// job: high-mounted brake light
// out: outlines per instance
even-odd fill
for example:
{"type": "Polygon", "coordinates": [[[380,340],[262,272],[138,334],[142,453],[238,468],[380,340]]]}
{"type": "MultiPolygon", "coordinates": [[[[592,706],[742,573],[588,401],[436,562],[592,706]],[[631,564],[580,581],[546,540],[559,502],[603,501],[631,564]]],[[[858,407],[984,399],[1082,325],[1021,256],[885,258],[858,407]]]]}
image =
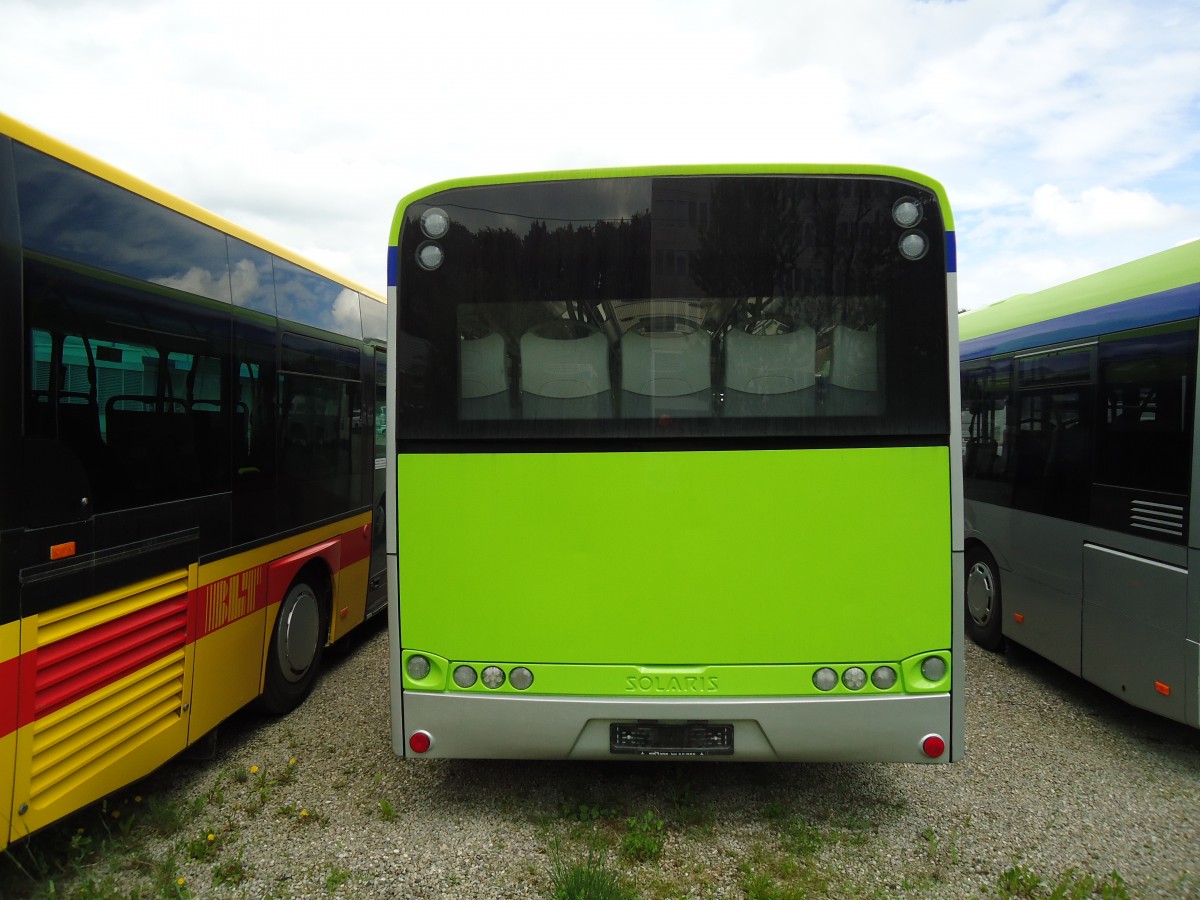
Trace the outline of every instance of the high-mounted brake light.
{"type": "Polygon", "coordinates": [[[902,256],[911,261],[915,261],[924,257],[929,247],[927,238],[920,231],[910,231],[901,236],[899,243],[899,250],[902,256]]]}
{"type": "Polygon", "coordinates": [[[422,232],[430,239],[439,239],[445,236],[449,230],[450,222],[448,215],[441,208],[430,208],[421,215],[420,221],[422,232]]]}
{"type": "Polygon", "coordinates": [[[894,222],[902,228],[912,228],[920,222],[922,217],[922,210],[917,201],[910,197],[904,197],[897,201],[893,207],[892,214],[894,222]]]}
{"type": "Polygon", "coordinates": [[[433,271],[439,268],[444,260],[444,251],[440,245],[432,241],[425,241],[417,247],[416,258],[421,268],[427,271],[433,271]]]}

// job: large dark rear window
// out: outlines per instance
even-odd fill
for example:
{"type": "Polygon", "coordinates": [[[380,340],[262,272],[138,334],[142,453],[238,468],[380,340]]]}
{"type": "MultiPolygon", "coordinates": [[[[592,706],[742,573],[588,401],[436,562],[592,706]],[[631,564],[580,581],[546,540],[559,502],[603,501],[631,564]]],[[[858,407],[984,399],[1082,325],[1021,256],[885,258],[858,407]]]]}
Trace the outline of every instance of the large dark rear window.
{"type": "Polygon", "coordinates": [[[935,194],[913,183],[880,177],[748,176],[674,176],[560,181],[466,187],[435,194],[407,209],[399,240],[398,436],[403,441],[661,438],[758,439],[943,437],[949,431],[945,230],[935,194]]]}

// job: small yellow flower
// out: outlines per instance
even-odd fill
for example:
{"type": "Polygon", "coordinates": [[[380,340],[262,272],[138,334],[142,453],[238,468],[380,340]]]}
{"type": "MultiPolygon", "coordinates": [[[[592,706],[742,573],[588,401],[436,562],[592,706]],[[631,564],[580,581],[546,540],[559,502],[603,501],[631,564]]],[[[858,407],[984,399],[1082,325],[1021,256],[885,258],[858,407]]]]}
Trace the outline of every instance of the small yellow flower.
{"type": "Polygon", "coordinates": [[[135,795],[134,800],[135,804],[141,804],[143,799],[141,795],[135,795]]]}
{"type": "Polygon", "coordinates": [[[207,834],[207,839],[210,843],[215,841],[215,834],[211,833],[207,834]]]}
{"type": "Polygon", "coordinates": [[[249,770],[251,774],[255,774],[259,771],[259,767],[256,765],[252,765],[249,770]]]}
{"type": "Polygon", "coordinates": [[[289,760],[289,766],[293,766],[297,764],[297,759],[294,757],[289,760]]]}
{"type": "Polygon", "coordinates": [[[300,816],[303,817],[308,817],[309,813],[306,809],[302,809],[300,812],[300,816]]]}
{"type": "Polygon", "coordinates": [[[186,880],[185,878],[181,876],[177,880],[177,885],[182,886],[184,885],[186,880]]]}

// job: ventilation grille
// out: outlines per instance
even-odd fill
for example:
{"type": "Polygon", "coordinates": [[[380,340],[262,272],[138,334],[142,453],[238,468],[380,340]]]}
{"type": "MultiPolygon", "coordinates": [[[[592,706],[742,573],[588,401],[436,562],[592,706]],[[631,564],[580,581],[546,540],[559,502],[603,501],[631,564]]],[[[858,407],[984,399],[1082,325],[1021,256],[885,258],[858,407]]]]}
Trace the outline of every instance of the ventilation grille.
{"type": "Polygon", "coordinates": [[[1184,508],[1180,505],[1134,499],[1130,502],[1130,527],[1137,530],[1170,535],[1176,537],[1182,537],[1184,532],[1184,508]]]}
{"type": "Polygon", "coordinates": [[[182,712],[188,605],[187,572],[182,571],[133,586],[132,590],[112,592],[39,616],[34,684],[31,800],[48,800],[68,792],[178,721],[182,712]]]}

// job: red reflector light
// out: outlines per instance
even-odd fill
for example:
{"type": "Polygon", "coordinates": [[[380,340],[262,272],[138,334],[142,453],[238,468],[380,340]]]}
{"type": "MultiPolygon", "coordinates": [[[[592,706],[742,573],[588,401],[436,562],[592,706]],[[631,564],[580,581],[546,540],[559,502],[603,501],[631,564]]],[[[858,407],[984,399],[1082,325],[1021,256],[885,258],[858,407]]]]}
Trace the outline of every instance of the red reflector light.
{"type": "Polygon", "coordinates": [[[1155,684],[1155,690],[1164,696],[1170,696],[1171,692],[1171,688],[1170,685],[1156,681],[1155,684]]]}
{"type": "Polygon", "coordinates": [[[431,737],[427,732],[419,731],[412,734],[409,739],[409,747],[414,753],[423,754],[427,752],[430,748],[432,743],[431,737]]]}
{"type": "Polygon", "coordinates": [[[922,752],[929,758],[936,759],[942,756],[945,752],[946,748],[946,744],[944,739],[937,735],[929,735],[924,738],[921,743],[922,752]]]}
{"type": "Polygon", "coordinates": [[[50,560],[57,560],[71,557],[75,555],[76,551],[76,542],[73,541],[50,546],[50,560]]]}
{"type": "Polygon", "coordinates": [[[1024,615],[1021,613],[1014,613],[1013,619],[1019,624],[1024,622],[1024,615]]]}

